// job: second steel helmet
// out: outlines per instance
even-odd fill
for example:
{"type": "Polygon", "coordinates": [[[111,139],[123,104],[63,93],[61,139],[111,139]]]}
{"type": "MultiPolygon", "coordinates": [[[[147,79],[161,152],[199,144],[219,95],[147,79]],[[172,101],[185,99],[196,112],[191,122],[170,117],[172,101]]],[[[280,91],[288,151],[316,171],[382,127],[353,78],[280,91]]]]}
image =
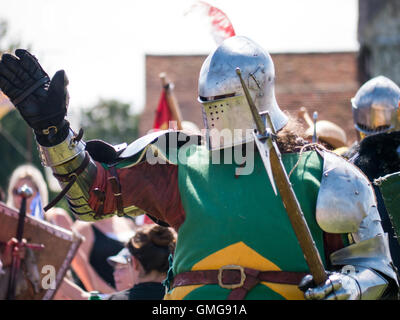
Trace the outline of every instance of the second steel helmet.
{"type": "Polygon", "coordinates": [[[383,76],[379,76],[374,78],[373,78],[362,85],[354,97],[351,99],[354,125],[356,129],[360,132],[361,137],[382,132],[387,132],[397,130],[399,129],[399,123],[398,114],[400,95],[400,88],[391,80],[383,76]]]}

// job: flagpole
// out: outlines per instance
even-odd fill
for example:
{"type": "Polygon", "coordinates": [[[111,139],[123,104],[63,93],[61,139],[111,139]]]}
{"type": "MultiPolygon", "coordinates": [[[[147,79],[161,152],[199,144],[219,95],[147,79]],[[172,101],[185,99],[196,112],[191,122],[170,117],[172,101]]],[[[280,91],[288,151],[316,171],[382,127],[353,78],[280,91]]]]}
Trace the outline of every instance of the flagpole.
{"type": "Polygon", "coordinates": [[[167,81],[166,74],[165,72],[161,72],[159,76],[161,80],[162,86],[165,90],[168,103],[173,119],[177,121],[177,126],[178,130],[182,130],[182,117],[179,105],[173,91],[173,83],[167,81]]]}

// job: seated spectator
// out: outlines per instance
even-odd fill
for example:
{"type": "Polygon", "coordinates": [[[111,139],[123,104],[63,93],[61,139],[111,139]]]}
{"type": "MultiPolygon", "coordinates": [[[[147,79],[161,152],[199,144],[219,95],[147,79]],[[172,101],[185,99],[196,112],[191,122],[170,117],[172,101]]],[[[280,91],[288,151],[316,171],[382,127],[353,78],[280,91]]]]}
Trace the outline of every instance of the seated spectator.
{"type": "Polygon", "coordinates": [[[30,164],[25,164],[16,168],[12,173],[9,181],[7,199],[7,205],[12,208],[19,210],[21,204],[22,198],[17,195],[17,190],[25,184],[32,189],[33,195],[27,199],[26,209],[27,207],[27,214],[30,214],[39,219],[44,219],[43,205],[48,204],[48,192],[46,183],[41,172],[37,168],[30,164]]]}
{"type": "Polygon", "coordinates": [[[117,291],[121,291],[126,290],[132,288],[134,284],[134,280],[132,266],[132,262],[131,264],[132,259],[131,255],[128,249],[124,247],[117,255],[109,257],[107,261],[114,269],[113,275],[117,291]]]}
{"type": "Polygon", "coordinates": [[[176,238],[176,234],[172,229],[159,226],[160,225],[152,224],[140,228],[127,244],[117,255],[109,257],[107,260],[115,269],[114,274],[115,281],[117,288],[124,291],[107,294],[92,291],[88,292],[84,290],[65,278],[56,294],[56,299],[88,300],[162,300],[165,293],[165,288],[162,282],[166,279],[169,266],[169,256],[175,251],[176,238]]]}
{"type": "Polygon", "coordinates": [[[43,219],[56,225],[64,228],[70,230],[73,224],[73,220],[66,210],[58,207],[54,207],[45,212],[44,212],[43,207],[48,203],[49,198],[47,185],[40,170],[30,164],[25,164],[16,168],[11,175],[8,188],[7,205],[12,208],[19,210],[21,203],[21,197],[16,196],[17,189],[25,184],[32,189],[33,195],[27,199],[27,213],[32,215],[38,218],[43,219]]]}
{"type": "Polygon", "coordinates": [[[147,225],[137,230],[136,234],[128,243],[126,247],[129,251],[131,258],[130,264],[132,272],[133,284],[133,288],[109,295],[108,300],[159,300],[163,299],[165,292],[165,288],[162,282],[166,279],[169,266],[169,256],[174,252],[176,241],[176,236],[173,230],[169,228],[162,227],[153,223],[152,225],[147,225]]]}
{"type": "Polygon", "coordinates": [[[107,258],[115,255],[124,248],[124,245],[135,233],[136,226],[134,221],[128,217],[122,217],[114,216],[109,219],[104,219],[93,223],[84,221],[75,221],[72,229],[84,237],[85,239],[82,243],[72,263],[72,267],[82,282],[86,291],[98,291],[102,293],[112,293],[116,291],[112,266],[107,262],[107,258]]]}

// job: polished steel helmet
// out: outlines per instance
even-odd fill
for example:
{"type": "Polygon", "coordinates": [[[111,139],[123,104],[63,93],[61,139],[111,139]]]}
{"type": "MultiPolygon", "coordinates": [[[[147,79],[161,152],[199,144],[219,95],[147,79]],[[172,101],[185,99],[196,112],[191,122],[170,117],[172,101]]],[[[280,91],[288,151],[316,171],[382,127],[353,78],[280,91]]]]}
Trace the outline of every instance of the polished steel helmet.
{"type": "Polygon", "coordinates": [[[249,38],[241,36],[234,36],[226,40],[207,57],[202,66],[199,79],[199,100],[203,106],[203,118],[208,134],[207,145],[211,151],[245,143],[254,140],[250,132],[255,126],[240,80],[236,72],[238,66],[241,70],[242,76],[260,114],[269,113],[276,132],[286,125],[288,118],[280,109],[275,98],[274,88],[275,74],[273,62],[269,54],[249,38]]]}
{"type": "Polygon", "coordinates": [[[387,132],[399,129],[399,125],[398,112],[400,96],[400,88],[391,80],[383,76],[379,76],[374,78],[373,78],[362,85],[356,94],[351,100],[352,106],[353,118],[355,127],[359,132],[362,138],[366,135],[370,135],[382,132],[387,132]]]}

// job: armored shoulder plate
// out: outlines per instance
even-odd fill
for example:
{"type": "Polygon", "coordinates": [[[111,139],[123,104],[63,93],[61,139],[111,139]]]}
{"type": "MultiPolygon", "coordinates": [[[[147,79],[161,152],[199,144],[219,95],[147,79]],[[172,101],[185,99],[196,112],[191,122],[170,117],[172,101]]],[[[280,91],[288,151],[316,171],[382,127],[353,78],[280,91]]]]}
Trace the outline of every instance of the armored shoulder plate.
{"type": "Polygon", "coordinates": [[[331,233],[354,233],[358,231],[363,220],[369,215],[379,218],[376,206],[376,198],[371,184],[365,175],[358,168],[341,157],[329,151],[323,151],[324,162],[323,171],[317,202],[316,213],[316,219],[320,227],[325,231],[331,233]]]}
{"type": "Polygon", "coordinates": [[[160,137],[167,134],[168,132],[172,132],[172,130],[159,130],[161,131],[156,131],[141,137],[138,139],[134,141],[126,147],[124,151],[120,154],[120,158],[128,158],[134,156],[138,154],[146,148],[146,146],[147,146],[155,141],[160,137]]]}
{"type": "Polygon", "coordinates": [[[127,146],[124,150],[119,156],[119,159],[125,159],[137,156],[144,152],[149,145],[154,144],[156,148],[166,152],[169,148],[177,148],[181,146],[186,143],[193,144],[201,144],[201,135],[194,135],[187,132],[181,130],[177,131],[171,130],[166,130],[156,131],[146,135],[136,140],[127,146]]]}
{"type": "Polygon", "coordinates": [[[112,145],[108,143],[101,140],[95,140],[91,140],[86,142],[86,151],[88,151],[93,160],[104,163],[108,164],[112,164],[117,160],[119,155],[124,151],[128,144],[124,143],[116,145],[112,145]]]}
{"type": "Polygon", "coordinates": [[[323,155],[324,159],[323,174],[317,200],[316,217],[319,226],[325,231],[331,233],[351,233],[354,243],[331,254],[330,258],[332,265],[348,265],[375,269],[391,278],[397,283],[397,276],[392,263],[387,237],[382,228],[374,191],[370,182],[361,170],[343,158],[331,152],[324,151],[323,155]]]}

